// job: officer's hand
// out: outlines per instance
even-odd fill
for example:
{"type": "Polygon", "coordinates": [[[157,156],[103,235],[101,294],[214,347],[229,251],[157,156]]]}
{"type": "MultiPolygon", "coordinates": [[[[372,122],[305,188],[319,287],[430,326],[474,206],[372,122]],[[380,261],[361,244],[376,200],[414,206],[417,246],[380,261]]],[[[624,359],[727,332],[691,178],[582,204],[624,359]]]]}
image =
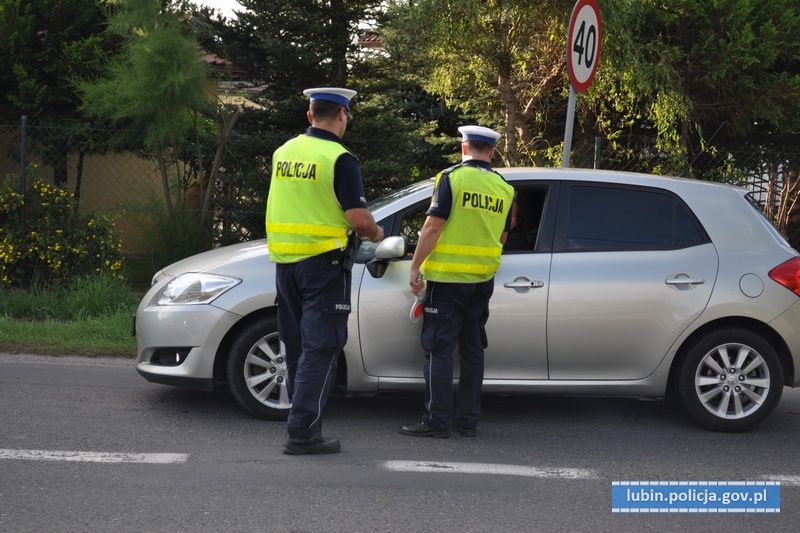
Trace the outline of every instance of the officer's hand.
{"type": "Polygon", "coordinates": [[[414,295],[415,296],[419,296],[421,292],[425,289],[425,283],[421,274],[418,269],[412,269],[410,273],[409,284],[414,295]]]}

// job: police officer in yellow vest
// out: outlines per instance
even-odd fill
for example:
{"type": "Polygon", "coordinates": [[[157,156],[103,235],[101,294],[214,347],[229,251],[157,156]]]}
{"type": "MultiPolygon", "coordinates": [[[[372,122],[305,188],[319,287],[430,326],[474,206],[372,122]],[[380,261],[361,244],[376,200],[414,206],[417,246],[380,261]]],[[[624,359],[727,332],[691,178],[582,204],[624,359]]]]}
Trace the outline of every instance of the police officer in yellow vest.
{"type": "Polygon", "coordinates": [[[426,383],[424,414],[418,423],[401,426],[400,433],[404,435],[426,437],[451,437],[451,427],[463,436],[475,436],[481,411],[480,398],[484,369],[484,350],[487,346],[485,327],[489,313],[489,302],[494,286],[493,276],[500,264],[502,248],[510,227],[510,219],[514,190],[490,165],[499,134],[488,128],[479,126],[464,126],[458,129],[462,136],[462,163],[441,172],[437,177],[434,192],[412,261],[409,282],[413,293],[418,296],[428,282],[424,298],[421,342],[427,361],[423,369],[426,383]],[[459,351],[460,371],[454,412],[453,397],[453,354],[457,345],[459,351]]]}
{"type": "Polygon", "coordinates": [[[288,392],[292,403],[287,423],[287,437],[283,450],[286,454],[317,454],[339,452],[339,440],[323,438],[321,432],[322,413],[334,380],[339,356],[347,340],[347,322],[351,304],[351,273],[352,259],[357,249],[357,240],[352,230],[375,243],[383,238],[383,232],[367,209],[359,161],[340,141],[352,115],[348,104],[357,91],[340,88],[316,88],[303,91],[311,99],[307,116],[311,125],[305,133],[288,141],[274,152],[266,215],[266,226],[270,261],[276,262],[276,276],[279,336],[288,371],[288,392]]]}

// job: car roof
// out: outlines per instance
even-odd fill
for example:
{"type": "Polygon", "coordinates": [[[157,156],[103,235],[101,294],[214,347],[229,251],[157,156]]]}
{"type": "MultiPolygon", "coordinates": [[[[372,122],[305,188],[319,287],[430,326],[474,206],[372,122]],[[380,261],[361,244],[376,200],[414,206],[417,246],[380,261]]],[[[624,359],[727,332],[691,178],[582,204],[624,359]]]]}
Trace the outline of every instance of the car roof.
{"type": "Polygon", "coordinates": [[[660,175],[619,171],[591,169],[543,167],[507,167],[494,169],[510,182],[529,180],[549,180],[603,182],[660,187],[672,190],[681,189],[685,186],[694,187],[731,188],[746,192],[746,188],[728,184],[694,179],[660,175]]]}
{"type": "MultiPolygon", "coordinates": [[[[510,183],[529,180],[545,181],[552,180],[614,183],[655,187],[660,187],[671,190],[680,190],[686,187],[697,188],[707,187],[718,191],[721,188],[738,190],[741,195],[748,193],[748,189],[741,186],[695,179],[652,174],[596,169],[568,168],[552,167],[494,167],[494,170],[503,176],[510,183]]],[[[406,191],[403,195],[432,187],[434,183],[434,178],[429,178],[415,183],[406,187],[406,191]]]]}
{"type": "MultiPolygon", "coordinates": [[[[543,167],[494,167],[512,186],[519,187],[557,181],[611,184],[657,188],[676,194],[696,213],[716,213],[722,205],[726,205],[728,211],[741,209],[744,196],[750,191],[746,188],[727,184],[693,179],[629,172],[605,170],[543,167]]],[[[407,205],[430,197],[434,179],[426,179],[396,191],[372,205],[374,215],[379,219],[392,213],[396,208],[395,200],[407,205]]],[[[753,232],[744,226],[760,223],[752,217],[723,217],[718,220],[713,217],[703,216],[703,223],[712,238],[720,241],[753,232]]],[[[759,230],[756,234],[763,235],[759,230]]]]}
{"type": "MultiPolygon", "coordinates": [[[[744,196],[750,191],[746,188],[722,183],[685,178],[619,171],[587,169],[543,167],[499,167],[495,169],[506,181],[515,186],[527,182],[543,182],[554,181],[617,184],[660,188],[674,192],[691,203],[698,202],[702,198],[707,199],[716,198],[723,194],[733,194],[737,196],[744,196]]],[[[415,201],[425,196],[429,197],[435,181],[433,177],[406,186],[370,203],[370,208],[376,215],[385,216],[391,210],[390,206],[397,200],[415,201]]]]}

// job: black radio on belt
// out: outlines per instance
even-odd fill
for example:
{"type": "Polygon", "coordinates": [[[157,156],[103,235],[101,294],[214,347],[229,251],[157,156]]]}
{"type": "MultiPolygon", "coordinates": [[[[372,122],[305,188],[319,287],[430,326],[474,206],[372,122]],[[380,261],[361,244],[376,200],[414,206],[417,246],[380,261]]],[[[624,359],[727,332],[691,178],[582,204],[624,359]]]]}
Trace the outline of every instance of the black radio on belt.
{"type": "Polygon", "coordinates": [[[349,230],[347,234],[348,240],[347,245],[343,252],[342,261],[342,268],[346,271],[350,271],[354,263],[362,241],[353,230],[349,230]]]}
{"type": "Polygon", "coordinates": [[[330,252],[332,257],[331,264],[334,265],[341,265],[342,269],[346,271],[351,271],[360,247],[362,241],[353,230],[349,230],[347,234],[348,239],[346,247],[342,249],[330,252]]]}

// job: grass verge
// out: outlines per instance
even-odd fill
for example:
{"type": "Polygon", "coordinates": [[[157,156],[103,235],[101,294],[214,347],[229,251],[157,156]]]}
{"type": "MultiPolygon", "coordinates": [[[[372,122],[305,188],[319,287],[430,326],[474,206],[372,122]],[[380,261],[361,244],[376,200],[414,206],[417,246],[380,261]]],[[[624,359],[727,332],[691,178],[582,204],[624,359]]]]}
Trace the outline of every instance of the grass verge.
{"type": "Polygon", "coordinates": [[[78,279],[68,288],[43,289],[36,286],[23,291],[5,291],[0,298],[0,351],[12,353],[24,353],[48,355],[117,356],[134,357],[136,353],[136,340],[131,334],[132,317],[140,296],[127,289],[123,282],[109,277],[90,276],[78,279]]]}
{"type": "Polygon", "coordinates": [[[135,357],[136,353],[136,340],[131,334],[132,314],[119,313],[109,316],[68,322],[49,319],[41,321],[16,320],[0,316],[0,352],[48,355],[115,356],[135,357]]]}

